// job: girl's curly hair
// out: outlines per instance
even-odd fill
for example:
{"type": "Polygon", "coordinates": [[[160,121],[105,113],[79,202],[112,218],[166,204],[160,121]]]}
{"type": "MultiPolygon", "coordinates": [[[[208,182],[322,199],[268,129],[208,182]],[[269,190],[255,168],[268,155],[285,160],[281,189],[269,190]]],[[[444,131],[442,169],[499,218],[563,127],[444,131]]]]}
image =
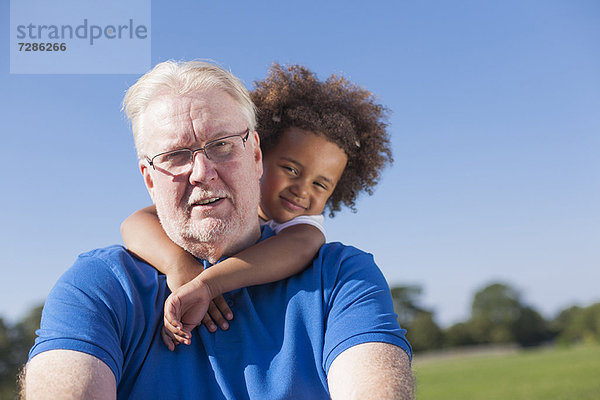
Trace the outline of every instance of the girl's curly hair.
{"type": "Polygon", "coordinates": [[[298,65],[284,67],[276,63],[270,68],[268,76],[263,80],[255,82],[255,88],[250,95],[258,110],[257,122],[263,154],[267,154],[276,144],[281,135],[287,128],[295,127],[321,135],[340,147],[348,157],[348,163],[335,189],[327,203],[331,216],[341,209],[342,203],[355,212],[355,202],[360,192],[364,191],[371,195],[372,189],[379,181],[381,172],[384,166],[393,162],[388,131],[388,109],[376,102],[373,94],[341,77],[333,75],[323,82],[318,80],[315,74],[305,67],[298,65]]]}

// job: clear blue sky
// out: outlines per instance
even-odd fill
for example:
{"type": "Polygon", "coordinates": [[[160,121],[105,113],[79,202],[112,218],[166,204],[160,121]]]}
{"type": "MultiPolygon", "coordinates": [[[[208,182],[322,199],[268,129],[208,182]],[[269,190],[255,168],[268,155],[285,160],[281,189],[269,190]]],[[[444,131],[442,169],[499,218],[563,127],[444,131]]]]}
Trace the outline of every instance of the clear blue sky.
{"type": "MultiPolygon", "coordinates": [[[[251,88],[252,82],[263,77],[272,61],[305,64],[323,78],[336,72],[373,91],[392,110],[391,131],[395,163],[387,169],[373,197],[361,196],[357,215],[346,211],[327,223],[328,237],[372,252],[391,285],[419,284],[424,287],[423,304],[434,309],[438,322],[445,325],[467,318],[474,291],[492,281],[505,281],[520,290],[525,301],[549,317],[563,307],[600,301],[600,68],[600,3],[596,1],[448,1],[298,2],[224,2],[152,0],[152,64],[169,59],[211,58],[228,67],[251,88]]],[[[137,79],[136,75],[9,75],[9,2],[1,2],[0,78],[2,135],[2,169],[0,251],[3,286],[0,296],[0,316],[14,321],[43,300],[58,277],[71,265],[78,252],[120,242],[119,224],[128,214],[150,202],[137,168],[132,138],[119,106],[125,89],[137,79]]]]}

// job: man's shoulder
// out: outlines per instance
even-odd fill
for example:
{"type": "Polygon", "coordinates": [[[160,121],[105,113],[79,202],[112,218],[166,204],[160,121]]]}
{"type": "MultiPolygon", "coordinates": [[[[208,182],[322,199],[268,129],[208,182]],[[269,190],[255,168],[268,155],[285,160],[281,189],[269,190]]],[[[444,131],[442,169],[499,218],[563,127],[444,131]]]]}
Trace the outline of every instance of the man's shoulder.
{"type": "Polygon", "coordinates": [[[81,295],[96,305],[106,304],[110,310],[118,309],[123,310],[131,305],[131,299],[135,306],[143,306],[148,301],[144,297],[145,293],[150,293],[161,298],[166,287],[166,279],[158,274],[156,269],[134,256],[122,246],[115,245],[102,248],[93,249],[79,255],[71,267],[66,270],[56,283],[50,293],[49,299],[58,299],[61,304],[65,298],[81,295]]]}
{"type": "Polygon", "coordinates": [[[325,261],[330,262],[334,262],[337,260],[341,262],[354,257],[360,257],[373,258],[371,254],[364,251],[355,247],[350,245],[346,245],[340,242],[330,242],[323,244],[319,252],[318,257],[325,261]]]}
{"type": "Polygon", "coordinates": [[[125,247],[121,245],[115,245],[117,244],[108,246],[94,249],[84,252],[79,255],[80,258],[91,257],[101,259],[112,259],[129,253],[125,247]]]}
{"type": "Polygon", "coordinates": [[[109,267],[117,266],[121,266],[134,260],[135,258],[126,248],[121,245],[113,245],[94,249],[79,254],[75,262],[73,267],[77,268],[78,267],[90,264],[105,264],[109,267]]]}
{"type": "Polygon", "coordinates": [[[106,279],[107,275],[112,276],[121,281],[125,279],[129,280],[134,276],[156,273],[156,270],[141,260],[137,258],[124,247],[121,245],[113,245],[94,249],[80,254],[75,261],[71,268],[64,274],[63,278],[71,278],[83,276],[92,277],[95,279],[106,279]]]}
{"type": "Polygon", "coordinates": [[[338,242],[331,242],[323,245],[313,262],[312,268],[320,269],[324,280],[328,281],[332,280],[337,281],[343,277],[350,279],[353,277],[357,279],[363,279],[368,276],[374,275],[381,275],[381,272],[375,262],[373,255],[355,247],[338,242]]]}

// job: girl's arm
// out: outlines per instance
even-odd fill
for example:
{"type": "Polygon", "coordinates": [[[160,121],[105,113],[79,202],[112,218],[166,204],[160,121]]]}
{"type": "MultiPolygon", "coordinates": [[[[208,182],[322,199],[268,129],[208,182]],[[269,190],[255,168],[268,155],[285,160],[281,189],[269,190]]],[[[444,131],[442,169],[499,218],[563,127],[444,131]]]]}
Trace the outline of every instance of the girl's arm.
{"type": "Polygon", "coordinates": [[[299,224],[285,228],[277,235],[260,242],[253,246],[207,269],[187,284],[172,293],[165,303],[165,327],[171,332],[173,339],[181,343],[190,343],[192,329],[200,324],[208,309],[208,301],[216,296],[238,288],[277,281],[291,276],[305,269],[318,251],[325,240],[323,233],[316,227],[306,224],[299,224]]]}
{"type": "Polygon", "coordinates": [[[232,313],[221,294],[238,288],[277,281],[291,276],[306,268],[326,239],[319,229],[307,224],[294,225],[281,230],[278,235],[267,239],[206,270],[195,258],[170,240],[160,225],[154,205],[135,212],[121,224],[121,232],[126,246],[137,256],[152,265],[167,276],[167,284],[175,294],[171,295],[165,304],[165,325],[171,334],[163,331],[163,339],[171,350],[175,340],[182,343],[179,321],[184,321],[188,331],[203,322],[210,331],[216,331],[215,321],[225,330],[228,325],[224,318],[233,319],[232,313]],[[210,302],[214,299],[216,304],[210,302]]]}
{"type": "Polygon", "coordinates": [[[303,270],[307,267],[325,241],[325,237],[318,228],[307,224],[298,224],[283,229],[278,234],[256,244],[204,271],[203,275],[196,277],[207,285],[214,296],[243,287],[273,282],[290,277],[303,270]]]}
{"type": "Polygon", "coordinates": [[[121,225],[121,232],[124,242],[128,249],[138,257],[155,267],[159,271],[167,276],[167,284],[172,291],[193,279],[203,271],[203,266],[190,254],[171,241],[162,228],[158,219],[155,207],[152,205],[135,212],[126,219],[121,225]]]}
{"type": "Polygon", "coordinates": [[[152,265],[167,276],[169,287],[174,290],[197,277],[202,272],[202,279],[209,288],[215,297],[225,292],[243,287],[277,281],[291,276],[303,270],[313,258],[326,239],[318,228],[307,224],[298,224],[285,228],[277,235],[267,239],[218,264],[219,268],[210,268],[203,272],[203,267],[194,257],[171,241],[160,225],[154,206],[148,206],[130,215],[121,225],[121,231],[125,244],[132,253],[152,265]]]}

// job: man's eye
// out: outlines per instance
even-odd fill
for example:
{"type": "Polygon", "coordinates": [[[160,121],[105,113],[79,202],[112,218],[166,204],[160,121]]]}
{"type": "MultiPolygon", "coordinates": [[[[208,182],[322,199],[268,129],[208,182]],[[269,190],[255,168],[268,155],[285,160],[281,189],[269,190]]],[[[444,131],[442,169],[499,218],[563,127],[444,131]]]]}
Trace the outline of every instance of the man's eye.
{"type": "Polygon", "coordinates": [[[235,152],[235,146],[232,141],[224,140],[220,140],[212,143],[204,149],[210,156],[216,159],[219,159],[230,156],[231,154],[235,152]]]}
{"type": "Polygon", "coordinates": [[[183,165],[190,162],[190,153],[187,151],[179,151],[172,153],[166,154],[159,159],[158,161],[165,164],[174,166],[183,165]]]}

